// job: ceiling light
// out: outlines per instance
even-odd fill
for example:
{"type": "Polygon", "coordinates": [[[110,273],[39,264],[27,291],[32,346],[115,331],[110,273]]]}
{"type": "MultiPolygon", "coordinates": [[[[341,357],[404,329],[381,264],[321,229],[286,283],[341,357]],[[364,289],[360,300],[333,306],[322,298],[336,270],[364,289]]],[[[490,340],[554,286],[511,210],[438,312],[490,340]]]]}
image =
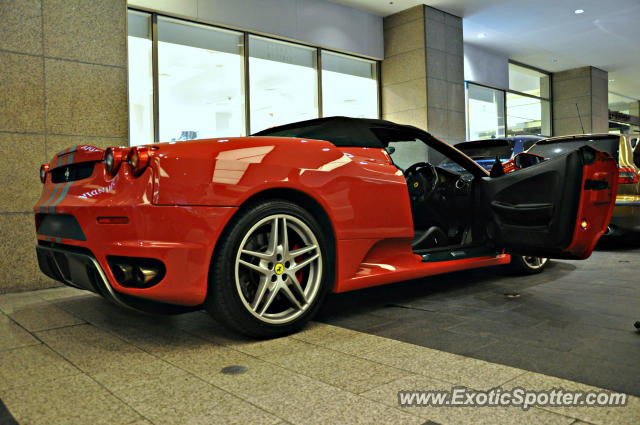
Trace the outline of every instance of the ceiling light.
{"type": "Polygon", "coordinates": [[[476,36],[480,39],[482,39],[486,38],[486,34],[484,33],[480,33],[476,36]]]}
{"type": "Polygon", "coordinates": [[[607,81],[611,82],[615,82],[617,80],[613,79],[610,79],[607,81]]]}
{"type": "Polygon", "coordinates": [[[582,9],[577,9],[573,12],[576,14],[583,14],[584,12],[584,10],[582,9]]]}

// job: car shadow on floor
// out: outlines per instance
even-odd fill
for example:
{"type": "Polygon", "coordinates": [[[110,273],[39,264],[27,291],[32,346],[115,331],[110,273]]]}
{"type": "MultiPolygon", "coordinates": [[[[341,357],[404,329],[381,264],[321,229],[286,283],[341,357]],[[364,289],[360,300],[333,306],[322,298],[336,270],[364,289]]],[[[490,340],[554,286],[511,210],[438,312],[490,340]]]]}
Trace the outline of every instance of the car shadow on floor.
{"type": "Polygon", "coordinates": [[[608,251],[612,252],[619,251],[626,251],[640,248],[640,232],[631,232],[618,236],[602,236],[596,245],[595,249],[599,251],[608,251]]]}
{"type": "Polygon", "coordinates": [[[330,294],[319,314],[319,319],[327,322],[358,313],[373,311],[386,306],[413,303],[417,300],[430,300],[436,303],[440,302],[445,303],[449,300],[464,297],[482,296],[486,298],[487,292],[506,304],[518,297],[508,298],[516,291],[543,283],[559,278],[576,269],[573,264],[555,262],[551,261],[542,274],[530,276],[514,276],[508,268],[502,266],[462,271],[423,278],[338,294],[330,294]]]}

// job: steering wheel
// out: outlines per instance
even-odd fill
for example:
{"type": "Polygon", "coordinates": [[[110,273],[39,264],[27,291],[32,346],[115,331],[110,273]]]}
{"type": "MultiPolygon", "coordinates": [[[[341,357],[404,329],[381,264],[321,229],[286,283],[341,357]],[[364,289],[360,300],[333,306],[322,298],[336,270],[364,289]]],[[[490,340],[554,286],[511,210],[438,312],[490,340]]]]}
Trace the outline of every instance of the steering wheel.
{"type": "Polygon", "coordinates": [[[425,162],[418,162],[406,169],[404,173],[407,184],[411,201],[415,201],[422,202],[432,196],[439,184],[439,177],[436,169],[432,164],[425,162]],[[432,178],[428,179],[427,174],[431,174],[432,178]]]}

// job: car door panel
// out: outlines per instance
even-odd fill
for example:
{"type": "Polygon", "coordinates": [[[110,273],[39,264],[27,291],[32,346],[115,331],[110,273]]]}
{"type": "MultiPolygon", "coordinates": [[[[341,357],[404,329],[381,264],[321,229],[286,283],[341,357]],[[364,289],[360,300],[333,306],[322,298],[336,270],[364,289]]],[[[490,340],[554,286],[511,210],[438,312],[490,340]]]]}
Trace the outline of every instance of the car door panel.
{"type": "Polygon", "coordinates": [[[487,234],[496,245],[513,253],[558,258],[585,258],[589,256],[597,240],[605,230],[612,212],[617,188],[617,165],[611,156],[587,146],[562,156],[498,177],[485,177],[480,180],[480,194],[482,215],[487,222],[487,234]]]}

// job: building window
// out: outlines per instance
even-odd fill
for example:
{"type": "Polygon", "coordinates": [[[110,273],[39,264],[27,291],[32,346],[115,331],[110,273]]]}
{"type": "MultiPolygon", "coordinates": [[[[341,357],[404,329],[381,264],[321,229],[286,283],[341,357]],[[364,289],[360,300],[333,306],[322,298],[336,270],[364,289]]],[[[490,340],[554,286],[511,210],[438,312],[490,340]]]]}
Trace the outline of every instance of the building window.
{"type": "Polygon", "coordinates": [[[509,62],[509,89],[506,95],[507,136],[532,135],[551,136],[550,78],[550,74],[509,62]]]}
{"type": "Polygon", "coordinates": [[[505,137],[504,102],[504,92],[500,90],[477,85],[471,83],[467,83],[467,110],[468,132],[467,136],[468,140],[474,140],[499,137],[505,137]]]}
{"type": "Polygon", "coordinates": [[[152,143],[154,139],[153,134],[153,84],[152,61],[151,18],[150,14],[134,11],[130,11],[128,15],[128,47],[129,111],[130,119],[129,142],[131,146],[152,143]]]}
{"type": "Polygon", "coordinates": [[[527,135],[538,135],[551,136],[550,104],[549,101],[509,92],[506,95],[508,136],[527,135]]]}
{"type": "Polygon", "coordinates": [[[345,116],[359,118],[375,118],[379,117],[378,104],[378,90],[376,62],[334,53],[322,51],[322,99],[324,116],[345,116]]]}
{"type": "Polygon", "coordinates": [[[609,133],[622,134],[633,134],[640,133],[640,100],[635,99],[610,92],[609,91],[608,96],[609,133]]]}
{"type": "Polygon", "coordinates": [[[158,18],[158,54],[159,140],[166,141],[245,135],[243,48],[243,34],[165,18],[158,18]]]}
{"type": "Polygon", "coordinates": [[[378,118],[378,95],[377,62],[351,56],[322,51],[318,48],[252,35],[246,32],[235,31],[129,9],[128,20],[130,135],[130,145],[135,145],[204,138],[245,136],[273,126],[325,116],[339,115],[378,118]],[[326,64],[319,71],[318,62],[321,55],[326,64]],[[324,111],[321,95],[325,96],[324,111]]]}
{"type": "Polygon", "coordinates": [[[509,62],[509,90],[503,90],[466,82],[467,108],[467,136],[469,140],[526,135],[552,136],[551,122],[550,75],[546,73],[509,62]]]}
{"type": "Polygon", "coordinates": [[[512,63],[509,63],[509,90],[526,94],[535,97],[549,99],[550,97],[550,75],[536,70],[512,63]]]}
{"type": "Polygon", "coordinates": [[[251,133],[279,125],[318,117],[318,98],[316,49],[254,36],[249,37],[249,52],[251,123],[251,133]]]}

